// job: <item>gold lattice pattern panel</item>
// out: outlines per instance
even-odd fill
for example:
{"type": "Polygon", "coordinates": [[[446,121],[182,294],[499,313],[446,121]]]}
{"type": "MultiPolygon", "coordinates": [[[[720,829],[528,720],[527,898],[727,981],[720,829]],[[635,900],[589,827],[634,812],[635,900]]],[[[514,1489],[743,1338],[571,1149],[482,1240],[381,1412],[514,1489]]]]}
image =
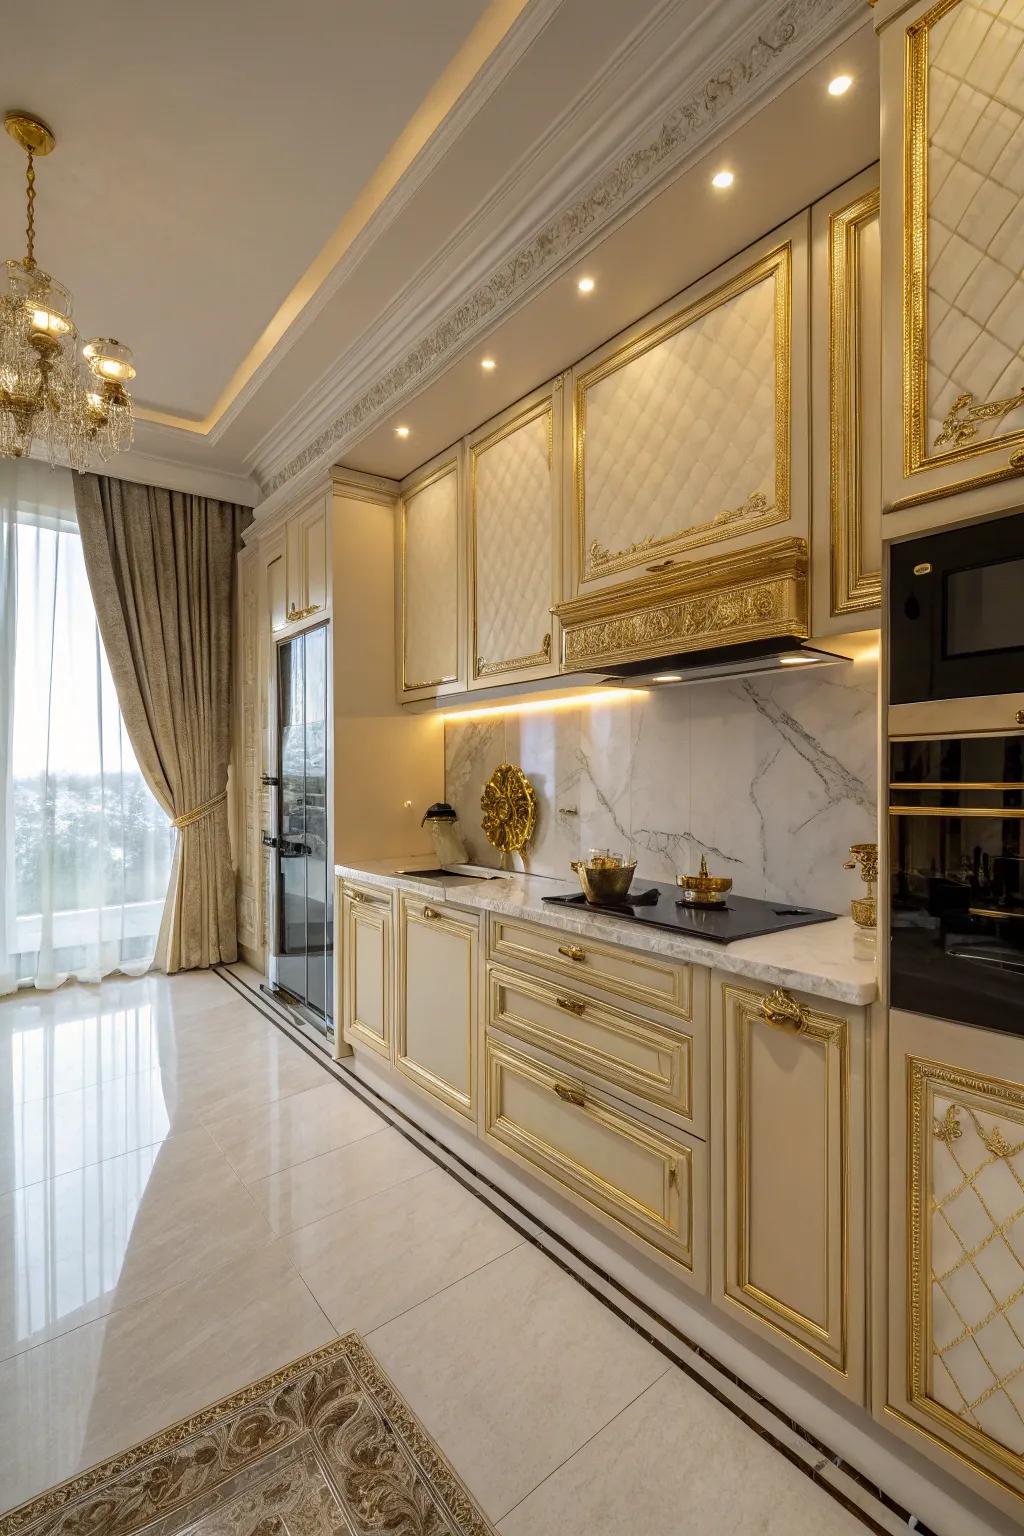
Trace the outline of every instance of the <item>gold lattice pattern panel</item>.
{"type": "Polygon", "coordinates": [[[981,1107],[973,1095],[961,1098],[936,1092],[931,1099],[931,1181],[928,1219],[930,1260],[931,1348],[928,1396],[1017,1457],[1024,1456],[1024,1115],[981,1107]]]}

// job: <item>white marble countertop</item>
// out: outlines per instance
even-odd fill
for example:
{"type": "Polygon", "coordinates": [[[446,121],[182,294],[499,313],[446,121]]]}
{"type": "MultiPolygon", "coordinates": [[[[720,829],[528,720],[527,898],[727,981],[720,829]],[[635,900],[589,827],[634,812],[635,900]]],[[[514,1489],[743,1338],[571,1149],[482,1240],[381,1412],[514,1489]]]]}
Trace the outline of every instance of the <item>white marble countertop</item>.
{"type": "Polygon", "coordinates": [[[416,870],[435,867],[429,856],[371,861],[335,866],[336,875],[444,901],[536,921],[576,935],[620,943],[624,947],[703,965],[863,1007],[877,998],[876,964],[853,953],[855,927],[850,917],[723,945],[625,923],[613,916],[546,905],[542,897],[577,889],[573,884],[548,877],[493,872],[498,877],[481,881],[452,873],[443,879],[417,879],[416,870]]]}

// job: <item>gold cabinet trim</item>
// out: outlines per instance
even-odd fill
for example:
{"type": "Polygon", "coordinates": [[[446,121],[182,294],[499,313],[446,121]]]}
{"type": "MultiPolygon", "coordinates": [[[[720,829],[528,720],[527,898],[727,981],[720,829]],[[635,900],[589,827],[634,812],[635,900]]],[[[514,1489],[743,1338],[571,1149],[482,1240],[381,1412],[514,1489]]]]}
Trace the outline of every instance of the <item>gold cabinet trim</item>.
{"type": "Polygon", "coordinates": [[[456,543],[455,558],[458,559],[458,481],[459,459],[456,455],[404,489],[401,496],[399,522],[401,582],[402,637],[401,658],[402,688],[405,693],[441,686],[458,681],[458,671],[433,679],[422,681],[409,681],[407,674],[407,639],[408,635],[407,596],[407,564],[406,535],[408,502],[417,495],[450,474],[456,475],[456,543]]]}
{"type": "Polygon", "coordinates": [[[490,957],[525,962],[573,979],[573,981],[681,1019],[693,1023],[693,986],[692,967],[685,962],[674,964],[650,955],[642,956],[621,948],[588,939],[582,944],[561,944],[564,930],[532,928],[525,923],[494,917],[491,932],[490,957]],[[638,972],[663,976],[669,981],[669,990],[662,992],[639,979],[635,982],[621,979],[606,971],[591,974],[585,967],[592,955],[599,961],[606,956],[634,966],[638,972]],[[557,946],[557,953],[549,954],[527,942],[538,932],[557,946]],[[575,952],[563,958],[565,948],[575,952]],[[518,942],[510,935],[519,935],[524,942],[518,942]]]}
{"type": "Polygon", "coordinates": [[[859,271],[860,247],[864,227],[879,217],[880,197],[877,187],[829,216],[829,390],[830,518],[832,541],[831,580],[831,611],[834,616],[877,607],[881,600],[881,571],[864,569],[862,542],[864,507],[859,359],[859,335],[864,316],[861,301],[859,271]]]}
{"type": "Polygon", "coordinates": [[[624,583],[557,605],[553,610],[562,623],[562,670],[584,670],[596,665],[646,659],[659,654],[680,654],[718,644],[736,644],[784,635],[802,639],[808,637],[807,544],[803,538],[790,538],[680,566],[646,581],[624,583]]]}
{"type": "Polygon", "coordinates": [[[554,384],[544,398],[469,447],[469,554],[471,653],[474,678],[493,676],[545,665],[551,661],[552,637],[550,631],[545,633],[536,652],[519,657],[490,660],[479,654],[476,566],[477,542],[477,461],[480,456],[518,430],[546,415],[548,463],[550,472],[553,461],[554,384]]]}
{"type": "Polygon", "coordinates": [[[572,430],[574,508],[578,568],[581,583],[617,573],[645,563],[655,553],[670,546],[681,551],[696,548],[731,537],[735,531],[735,515],[724,512],[706,523],[642,542],[620,551],[609,551],[586,539],[586,402],[588,389],[746,290],[769,278],[774,278],[775,377],[775,495],[762,506],[745,505],[742,532],[747,533],[788,520],[790,514],[792,241],[785,242],[721,286],[630,340],[610,356],[575,378],[572,430]]]}
{"type": "MultiPolygon", "coordinates": [[[[903,397],[903,454],[905,475],[998,452],[1012,451],[1008,465],[972,480],[922,494],[925,500],[1020,473],[1024,466],[1015,450],[1024,445],[1024,430],[975,442],[962,443],[947,452],[930,452],[927,441],[928,417],[928,140],[929,92],[928,87],[930,32],[962,0],[941,0],[906,30],[904,88],[903,397]]],[[[903,497],[897,506],[913,505],[913,498],[903,497]]],[[[962,397],[957,404],[971,405],[975,397],[962,397]]],[[[956,416],[956,404],[945,420],[956,416]]]]}
{"type": "MultiPolygon", "coordinates": [[[[932,1106],[935,1088],[997,1103],[1001,1112],[1020,1124],[1024,1141],[1024,1085],[997,1078],[983,1076],[925,1058],[908,1056],[906,1063],[908,1162],[907,1205],[907,1397],[910,1407],[1020,1478],[1024,1472],[1024,1456],[1016,1454],[984,1431],[966,1421],[929,1395],[929,1370],[932,1336],[932,1270],[930,1220],[933,1208],[931,1166],[933,1141],[941,1141],[953,1154],[960,1127],[949,1115],[938,1121],[932,1106]]],[[[1021,1200],[1024,1209],[1024,1185],[1007,1160],[1006,1151],[982,1138],[993,1163],[1003,1161],[1021,1186],[1021,1200]]],[[[1012,1222],[999,1223],[985,1205],[971,1176],[964,1174],[965,1186],[971,1187],[996,1230],[1012,1222]]],[[[971,1337],[993,1319],[989,1315],[973,1330],[965,1323],[966,1337],[971,1337]]],[[[995,1316],[1014,1302],[1012,1296],[1007,1304],[996,1304],[995,1316]]],[[[957,1451],[942,1435],[938,1440],[944,1447],[957,1451]]],[[[974,1468],[987,1471],[972,1459],[963,1457],[974,1468]]],[[[1022,1488],[1009,1485],[1019,1498],[1022,1488]]],[[[969,1111],[970,1105],[950,1107],[969,1111]]]]}
{"type": "Polygon", "coordinates": [[[692,1150],[684,1141],[671,1139],[631,1118],[597,1097],[581,1082],[553,1072],[524,1055],[488,1040],[486,1046],[485,1131],[486,1138],[509,1149],[529,1166],[601,1212],[634,1237],[639,1237],[689,1270],[693,1268],[694,1199],[692,1150]],[[664,1215],[630,1196],[625,1190],[499,1113],[502,1069],[508,1069],[549,1090],[564,1103],[568,1102],[615,1134],[630,1139],[664,1163],[664,1210],[670,1215],[674,1205],[680,1212],[685,1190],[685,1232],[676,1230],[664,1215]],[[575,1096],[569,1098],[558,1092],[559,1086],[575,1096]]]}
{"type": "Polygon", "coordinates": [[[438,1100],[464,1117],[475,1119],[476,1038],[477,1034],[475,969],[477,962],[479,931],[476,919],[460,919],[428,905],[419,908],[403,896],[400,900],[400,953],[398,1014],[395,1035],[394,1061],[399,1070],[438,1100]],[[466,1043],[469,1089],[464,1095],[454,1085],[406,1055],[408,985],[406,936],[409,924],[418,924],[433,933],[446,932],[457,938],[466,940],[468,1017],[466,1043]]]}
{"type": "Polygon", "coordinates": [[[488,976],[488,1027],[516,1037],[591,1071],[605,1081],[672,1110],[689,1119],[693,1119],[694,1090],[693,1085],[694,1054],[692,1037],[638,1018],[602,1002],[582,998],[581,1016],[587,1012],[607,1028],[650,1047],[656,1054],[669,1056],[670,1068],[660,1079],[640,1066],[634,1067],[597,1047],[581,1045],[571,1037],[518,1014],[502,1000],[505,990],[521,992],[551,1006],[560,1002],[554,985],[491,965],[488,976]]]}
{"type": "MultiPolygon", "coordinates": [[[[762,1012],[763,993],[724,985],[723,996],[726,1023],[730,1000],[735,1000],[739,1010],[736,1045],[738,1089],[736,1119],[736,1241],[738,1290],[756,1305],[751,1309],[758,1321],[778,1330],[786,1339],[841,1375],[848,1375],[850,1158],[850,1066],[849,1025],[844,1018],[805,1010],[799,1040],[820,1044],[826,1055],[832,1047],[838,1049],[841,1126],[839,1154],[839,1181],[842,1197],[839,1233],[840,1259],[839,1315],[836,1327],[820,1324],[753,1283],[750,1276],[749,1226],[750,1208],[748,1126],[750,1099],[749,1072],[749,1031],[752,1024],[773,1028],[762,1012]],[[823,1347],[837,1337],[838,1350],[823,1347]],[[769,1312],[780,1321],[774,1324],[761,1309],[769,1312]],[[820,1340],[822,1349],[810,1341],[820,1340]]],[[[826,1307],[831,1308],[834,1273],[832,1261],[832,1211],[827,1212],[824,1259],[826,1307]]],[[[829,1146],[828,1128],[833,1107],[831,1077],[826,1069],[824,1106],[825,1146],[829,1146]]],[[[735,1305],[742,1306],[741,1298],[729,1289],[728,1233],[723,1232],[725,1294],[735,1305]]],[[[727,1167],[731,1148],[726,1146],[727,1167]]],[[[826,1171],[826,1190],[831,1182],[826,1171]]]]}

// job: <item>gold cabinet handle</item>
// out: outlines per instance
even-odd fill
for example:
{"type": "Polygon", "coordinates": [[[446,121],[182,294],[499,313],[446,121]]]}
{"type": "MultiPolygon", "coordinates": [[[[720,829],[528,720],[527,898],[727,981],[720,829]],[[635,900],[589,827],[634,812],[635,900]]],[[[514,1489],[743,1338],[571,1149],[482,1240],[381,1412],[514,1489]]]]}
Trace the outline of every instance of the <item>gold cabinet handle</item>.
{"type": "Polygon", "coordinates": [[[656,574],[669,569],[674,566],[675,562],[674,558],[668,558],[659,562],[647,566],[646,569],[649,573],[656,574]]]}
{"type": "Polygon", "coordinates": [[[795,1033],[801,1033],[808,1028],[808,1017],[805,1009],[785,989],[777,988],[761,1000],[760,1010],[765,1021],[774,1027],[788,1030],[795,1033]]]}
{"type": "Polygon", "coordinates": [[[1024,910],[1001,910],[997,908],[973,907],[968,908],[969,915],[981,918],[986,918],[1000,920],[1013,920],[1024,921],[1024,910]]]}
{"type": "Polygon", "coordinates": [[[554,1090],[559,1098],[564,1102],[580,1107],[584,1107],[586,1102],[584,1092],[559,1083],[554,1083],[554,1090]]]}
{"type": "Polygon", "coordinates": [[[1018,709],[1015,714],[1015,721],[1017,725],[1024,726],[1024,709],[1018,709]]]}
{"type": "Polygon", "coordinates": [[[312,604],[299,609],[293,605],[286,616],[286,622],[296,622],[306,618],[318,612],[320,608],[320,604],[312,604]]]}
{"type": "Polygon", "coordinates": [[[350,890],[345,893],[351,903],[361,903],[367,900],[366,896],[360,892],[351,890],[350,890]]]}
{"type": "Polygon", "coordinates": [[[584,1000],[560,996],[556,996],[555,1002],[559,1008],[576,1016],[582,1016],[585,1010],[586,1004],[584,1000]]]}
{"type": "Polygon", "coordinates": [[[575,962],[581,962],[585,960],[586,956],[586,951],[580,946],[574,944],[558,945],[558,953],[563,956],[575,962]]]}
{"type": "Polygon", "coordinates": [[[440,920],[441,914],[433,908],[429,906],[423,906],[422,915],[425,920],[432,921],[440,920]]]}

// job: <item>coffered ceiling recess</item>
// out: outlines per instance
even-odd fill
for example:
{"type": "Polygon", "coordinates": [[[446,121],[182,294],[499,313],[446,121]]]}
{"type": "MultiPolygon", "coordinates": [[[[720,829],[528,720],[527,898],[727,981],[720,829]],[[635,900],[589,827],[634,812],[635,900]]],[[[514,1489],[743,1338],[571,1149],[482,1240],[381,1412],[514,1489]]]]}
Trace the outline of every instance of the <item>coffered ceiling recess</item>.
{"type": "MultiPolygon", "coordinates": [[[[738,173],[718,229],[737,247],[786,214],[786,184],[819,192],[877,156],[877,91],[864,0],[507,0],[249,0],[243,8],[186,0],[169,9],[108,0],[98,8],[51,0],[45,49],[30,25],[8,27],[0,67],[0,106],[36,111],[51,123],[66,148],[51,163],[38,257],[83,297],[79,325],[131,336],[138,368],[136,448],[118,472],[276,505],[336,461],[399,475],[616,328],[724,256],[709,224],[705,177],[681,203],[678,189],[706,157],[727,144],[738,173]],[[617,237],[615,292],[599,282],[582,328],[573,265],[617,237]],[[774,106],[777,163],[765,167],[751,135],[747,175],[737,153],[751,114],[774,106]],[[841,104],[805,83],[837,59],[856,82],[841,104]],[[628,258],[630,227],[675,188],[669,225],[649,222],[628,258]],[[103,107],[88,60],[99,61],[118,98],[115,118],[103,107]],[[478,355],[494,337],[497,366],[482,381],[478,355]],[[674,254],[648,264],[652,233],[674,254]],[[392,428],[423,406],[404,442],[392,428]],[[545,346],[530,342],[535,306],[545,346]]],[[[20,230],[19,168],[13,156],[0,163],[0,242],[13,247],[20,230]]]]}

